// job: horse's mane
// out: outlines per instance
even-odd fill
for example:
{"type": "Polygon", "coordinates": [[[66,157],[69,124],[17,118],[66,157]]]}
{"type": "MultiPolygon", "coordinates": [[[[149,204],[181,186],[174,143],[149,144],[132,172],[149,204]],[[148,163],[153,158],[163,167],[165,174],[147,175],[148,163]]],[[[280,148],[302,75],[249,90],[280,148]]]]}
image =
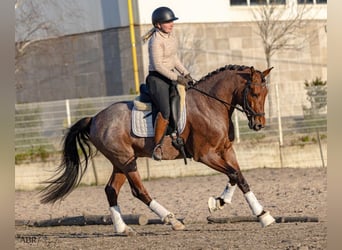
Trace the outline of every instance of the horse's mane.
{"type": "Polygon", "coordinates": [[[219,73],[227,70],[234,71],[243,71],[250,68],[249,66],[241,65],[233,65],[229,64],[229,65],[224,66],[213,71],[209,73],[200,79],[198,82],[200,82],[204,81],[210,77],[211,77],[219,73]]]}

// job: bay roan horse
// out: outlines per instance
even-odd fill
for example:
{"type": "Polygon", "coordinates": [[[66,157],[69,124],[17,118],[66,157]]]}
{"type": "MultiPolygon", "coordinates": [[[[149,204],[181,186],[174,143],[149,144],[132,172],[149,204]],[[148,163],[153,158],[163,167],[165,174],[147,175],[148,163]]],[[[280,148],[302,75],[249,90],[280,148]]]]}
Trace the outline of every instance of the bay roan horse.
{"type": "MultiPolygon", "coordinates": [[[[259,218],[260,223],[264,227],[274,222],[274,218],[263,207],[250,189],[246,180],[242,174],[233,148],[234,130],[231,118],[234,109],[238,109],[246,114],[250,129],[257,131],[265,127],[264,105],[266,96],[268,91],[265,78],[270,72],[272,67],[262,72],[246,66],[228,65],[210,73],[192,85],[186,92],[186,122],[184,130],[180,135],[183,139],[185,144],[185,150],[194,160],[202,163],[228,176],[228,182],[220,196],[209,198],[208,203],[209,211],[212,212],[223,208],[224,204],[230,203],[236,186],[242,191],[253,214],[259,218]]],[[[105,188],[105,192],[109,203],[109,209],[116,233],[136,234],[123,220],[118,203],[118,196],[121,188],[127,178],[130,185],[132,194],[147,205],[164,223],[171,224],[173,230],[181,230],[185,227],[173,214],[151,197],[143,184],[139,174],[136,161],[137,157],[151,157],[154,144],[153,137],[143,138],[132,135],[131,120],[133,101],[114,103],[94,116],[82,118],[70,127],[64,139],[63,158],[54,178],[49,180],[47,185],[42,191],[42,203],[53,203],[67,196],[79,183],[87,167],[89,159],[93,156],[89,141],[113,164],[113,171],[105,188]],[[84,160],[79,156],[83,154],[84,160]]],[[[171,144],[170,136],[166,136],[163,144],[163,159],[170,159],[182,158],[181,154],[171,144]]]]}

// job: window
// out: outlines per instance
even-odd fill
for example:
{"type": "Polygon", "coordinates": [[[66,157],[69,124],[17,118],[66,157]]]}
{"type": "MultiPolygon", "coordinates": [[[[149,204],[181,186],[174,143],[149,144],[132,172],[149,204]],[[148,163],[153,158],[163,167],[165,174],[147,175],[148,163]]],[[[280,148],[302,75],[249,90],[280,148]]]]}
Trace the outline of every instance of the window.
{"type": "Polygon", "coordinates": [[[250,5],[263,5],[267,4],[267,0],[250,0],[250,5]]]}
{"type": "Polygon", "coordinates": [[[297,0],[298,4],[327,4],[327,0],[297,0]]]}
{"type": "Polygon", "coordinates": [[[269,3],[272,4],[284,4],[287,2],[284,0],[269,0],[269,3]]]}
{"type": "Polygon", "coordinates": [[[313,4],[313,0],[298,0],[298,4],[313,4]]]}
{"type": "MultiPolygon", "coordinates": [[[[286,2],[286,0],[230,0],[230,5],[233,6],[247,6],[260,5],[264,5],[268,3],[271,4],[285,4],[286,2]]],[[[303,1],[305,1],[306,0],[301,0],[303,1]]],[[[325,0],[320,0],[323,1],[325,0]]]]}
{"type": "Polygon", "coordinates": [[[247,5],[247,0],[230,0],[230,5],[247,5]]]}

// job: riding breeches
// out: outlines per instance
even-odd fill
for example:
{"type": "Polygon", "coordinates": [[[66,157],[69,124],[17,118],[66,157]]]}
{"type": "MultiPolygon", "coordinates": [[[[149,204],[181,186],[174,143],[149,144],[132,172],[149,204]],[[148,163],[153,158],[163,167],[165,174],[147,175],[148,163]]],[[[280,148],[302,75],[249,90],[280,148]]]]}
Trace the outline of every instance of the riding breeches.
{"type": "Polygon", "coordinates": [[[157,108],[162,115],[164,119],[169,120],[170,114],[171,113],[170,106],[170,86],[172,85],[172,81],[158,73],[158,72],[154,71],[150,72],[146,79],[146,83],[152,100],[153,105],[157,108]]]}

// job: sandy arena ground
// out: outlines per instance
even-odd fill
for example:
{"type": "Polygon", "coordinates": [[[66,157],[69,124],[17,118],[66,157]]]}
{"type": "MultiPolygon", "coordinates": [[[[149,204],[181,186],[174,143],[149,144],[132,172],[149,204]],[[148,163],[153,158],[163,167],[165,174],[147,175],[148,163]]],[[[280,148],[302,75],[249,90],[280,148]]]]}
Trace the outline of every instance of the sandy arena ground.
{"type": "MultiPolygon", "coordinates": [[[[310,222],[276,223],[266,228],[262,228],[258,222],[246,222],[215,224],[209,224],[206,218],[210,215],[218,217],[251,216],[251,212],[241,192],[237,189],[231,206],[226,206],[223,210],[210,214],[207,208],[207,201],[210,196],[219,196],[227,183],[226,177],[220,174],[212,176],[188,177],[172,179],[159,179],[144,182],[152,197],[180,218],[184,219],[186,227],[185,231],[173,231],[170,226],[160,224],[132,225],[133,229],[139,234],[131,237],[115,235],[111,225],[64,226],[48,227],[16,226],[16,234],[15,243],[16,249],[264,249],[298,249],[302,250],[313,249],[327,249],[327,168],[288,169],[271,169],[267,168],[242,171],[250,185],[251,189],[265,209],[270,211],[274,217],[318,217],[319,222],[310,222]]],[[[108,207],[103,186],[99,187],[79,187],[75,190],[63,201],[52,206],[39,204],[38,191],[17,191],[15,205],[15,220],[35,221],[61,217],[70,217],[84,215],[108,215],[108,207]]],[[[131,195],[128,183],[125,183],[119,197],[122,214],[144,214],[150,219],[157,219],[156,215],[151,212],[146,206],[131,195]]]]}

